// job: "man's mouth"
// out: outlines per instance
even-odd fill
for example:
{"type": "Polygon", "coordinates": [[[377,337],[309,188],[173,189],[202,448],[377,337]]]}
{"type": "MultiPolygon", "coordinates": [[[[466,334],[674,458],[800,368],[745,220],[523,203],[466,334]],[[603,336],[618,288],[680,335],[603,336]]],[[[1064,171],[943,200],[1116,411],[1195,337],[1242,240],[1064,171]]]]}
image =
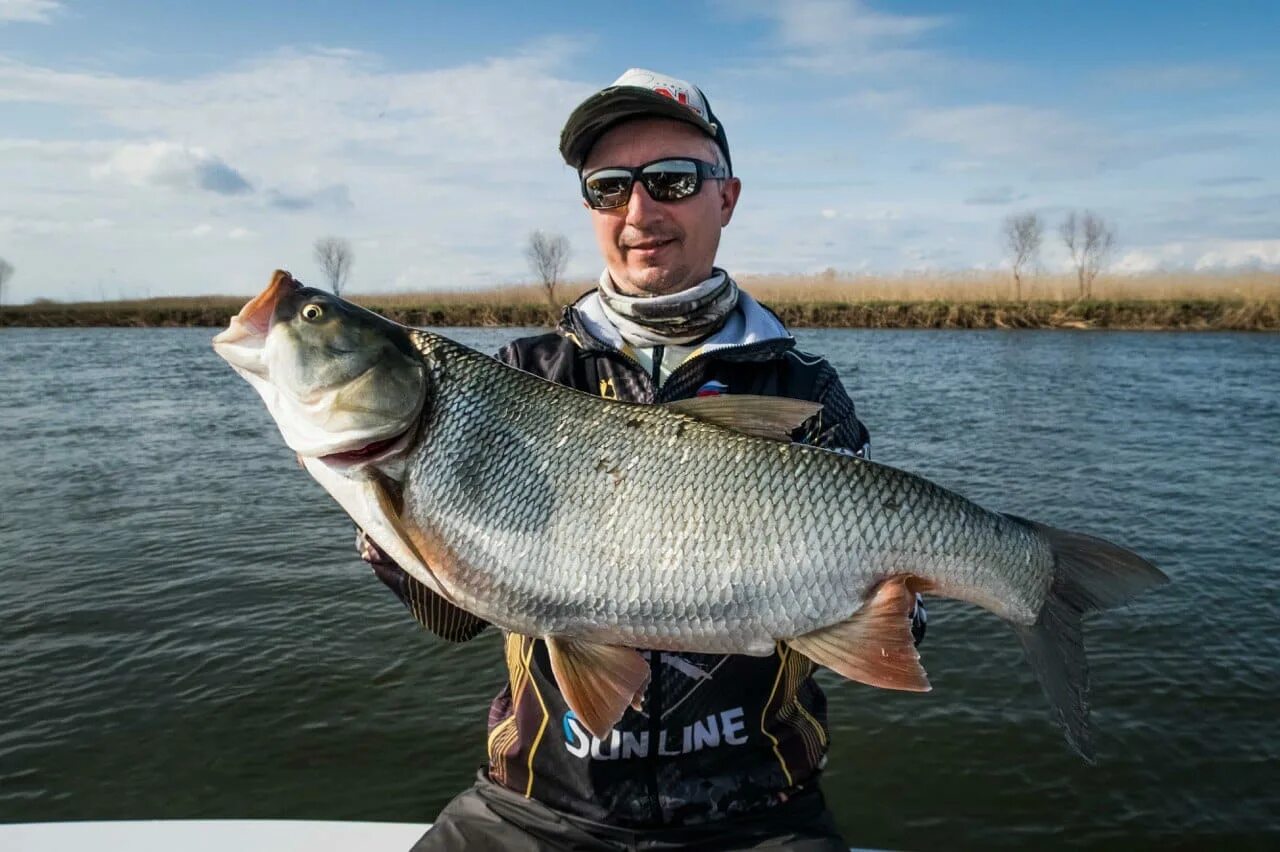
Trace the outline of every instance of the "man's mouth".
{"type": "Polygon", "coordinates": [[[645,252],[655,252],[675,242],[673,239],[657,239],[641,241],[629,244],[626,247],[628,251],[645,252]]]}

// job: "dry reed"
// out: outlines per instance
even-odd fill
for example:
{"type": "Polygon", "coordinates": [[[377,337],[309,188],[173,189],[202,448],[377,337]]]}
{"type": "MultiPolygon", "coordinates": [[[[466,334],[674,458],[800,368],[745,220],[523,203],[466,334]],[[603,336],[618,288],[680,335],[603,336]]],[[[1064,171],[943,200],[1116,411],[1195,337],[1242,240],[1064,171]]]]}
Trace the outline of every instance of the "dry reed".
{"type": "MultiPolygon", "coordinates": [[[[1012,280],[1006,272],[979,272],[945,275],[867,276],[829,273],[811,276],[777,275],[741,277],[743,286],[794,326],[911,328],[1165,328],[1192,329],[1280,330],[1280,274],[1260,272],[1222,273],[1174,273],[1099,277],[1089,300],[1076,300],[1077,285],[1073,275],[1031,276],[1023,280],[1024,300],[1014,302],[1012,280]]],[[[351,293],[352,300],[410,325],[445,325],[532,326],[550,324],[559,312],[551,309],[543,289],[535,285],[511,285],[473,291],[367,294],[351,293]]],[[[61,303],[46,301],[0,309],[0,326],[221,326],[242,306],[245,297],[207,296],[100,302],[61,303]]],[[[592,282],[570,282],[559,291],[566,302],[592,287],[592,282]]]]}

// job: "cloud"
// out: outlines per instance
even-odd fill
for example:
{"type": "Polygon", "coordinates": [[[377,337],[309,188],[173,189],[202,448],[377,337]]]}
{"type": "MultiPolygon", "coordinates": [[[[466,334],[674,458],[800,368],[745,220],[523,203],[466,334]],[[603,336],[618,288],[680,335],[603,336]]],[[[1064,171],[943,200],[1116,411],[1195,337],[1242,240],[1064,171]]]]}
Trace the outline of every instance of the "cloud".
{"type": "Polygon", "coordinates": [[[1240,69],[1227,66],[1207,64],[1183,64],[1179,65],[1145,65],[1109,70],[1099,75],[1106,86],[1147,92],[1154,91],[1170,91],[1181,92],[1219,88],[1239,83],[1245,76],[1240,69]]]}
{"type": "Polygon", "coordinates": [[[877,11],[861,0],[780,0],[744,5],[722,3],[728,13],[766,18],[777,26],[776,36],[784,52],[783,61],[792,67],[827,74],[875,74],[921,70],[927,67],[935,68],[944,61],[941,55],[914,45],[923,37],[947,25],[950,19],[942,16],[904,15],[877,11]]]}
{"type": "Polygon", "coordinates": [[[289,211],[303,211],[321,207],[340,210],[346,210],[353,207],[348,187],[344,184],[336,184],[311,192],[300,192],[296,193],[277,190],[268,190],[268,204],[279,209],[289,211]]]}
{"type": "Polygon", "coordinates": [[[1237,147],[1250,141],[1246,136],[1230,131],[1184,131],[1168,130],[1155,140],[1148,131],[1128,132],[1103,126],[1095,119],[1085,120],[1056,109],[1009,104],[991,103],[943,108],[918,108],[908,111],[902,122],[903,135],[948,146],[961,156],[952,159],[965,164],[973,170],[1018,167],[1027,169],[1039,176],[1078,177],[1135,166],[1166,157],[1208,152],[1237,147]]]}
{"type": "MultiPolygon", "coordinates": [[[[283,50],[204,73],[173,78],[46,67],[0,57],[0,113],[11,103],[41,104],[94,136],[71,145],[42,139],[0,141],[0,219],[12,215],[17,229],[31,230],[24,222],[78,221],[105,214],[117,221],[118,240],[79,241],[70,262],[42,263],[42,275],[24,274],[24,282],[65,296],[84,295],[89,272],[106,261],[117,265],[134,287],[174,288],[152,272],[163,264],[121,261],[171,252],[166,260],[189,271],[179,279],[185,292],[251,292],[260,287],[261,270],[287,266],[309,275],[312,242],[321,233],[338,232],[358,245],[371,239],[380,247],[363,255],[354,287],[390,287],[410,267],[431,267],[431,286],[469,287],[494,283],[524,272],[521,238],[536,227],[567,233],[583,224],[572,174],[554,153],[561,123],[593,86],[566,76],[562,70],[575,55],[575,46],[554,39],[534,42],[511,53],[433,69],[387,69],[376,56],[340,49],[283,50]],[[204,239],[185,237],[171,250],[165,238],[189,233],[204,222],[211,226],[204,239]],[[113,184],[170,188],[168,192],[122,193],[113,184]]],[[[50,229],[25,250],[49,259],[67,257],[67,241],[50,229]]],[[[581,252],[568,274],[585,277],[597,261],[581,252]]]]}
{"type": "Polygon", "coordinates": [[[55,17],[66,11],[64,5],[58,0],[0,0],[0,25],[11,22],[40,23],[51,23],[55,17]]]}
{"type": "Polygon", "coordinates": [[[252,192],[252,186],[241,174],[226,163],[203,148],[186,146],[170,142],[159,141],[149,143],[127,144],[119,148],[108,161],[93,168],[93,176],[101,178],[119,178],[136,185],[164,186],[172,189],[206,191],[221,195],[236,195],[252,192]]]}
{"type": "Polygon", "coordinates": [[[1005,205],[1024,199],[1027,195],[1020,193],[1016,194],[1010,185],[989,188],[975,192],[964,199],[964,203],[968,205],[1005,205]]]}
{"type": "Polygon", "coordinates": [[[1249,269],[1273,269],[1280,268],[1280,239],[1268,240],[1241,240],[1221,241],[1200,256],[1193,266],[1198,270],[1249,269]]]}
{"type": "Polygon", "coordinates": [[[1280,239],[1244,240],[1217,239],[1203,240],[1175,241],[1140,247],[1126,252],[1110,266],[1110,271],[1122,274],[1139,274],[1172,271],[1189,271],[1222,272],[1248,270],[1280,270],[1280,239]]]}
{"type": "Polygon", "coordinates": [[[1222,177],[1205,178],[1198,180],[1197,183],[1202,186],[1214,187],[1253,184],[1262,182],[1262,178],[1258,176],[1220,176],[1222,177]]]}

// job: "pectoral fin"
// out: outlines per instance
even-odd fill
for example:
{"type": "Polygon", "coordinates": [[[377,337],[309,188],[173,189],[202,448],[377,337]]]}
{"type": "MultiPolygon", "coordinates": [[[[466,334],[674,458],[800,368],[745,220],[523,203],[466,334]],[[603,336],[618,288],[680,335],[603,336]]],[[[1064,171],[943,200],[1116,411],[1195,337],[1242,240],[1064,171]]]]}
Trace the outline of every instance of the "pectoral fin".
{"type": "Polygon", "coordinates": [[[792,432],[823,409],[821,404],[809,401],[767,396],[720,394],[665,403],[666,408],[704,421],[756,437],[785,442],[790,441],[792,432]]]}
{"type": "Polygon", "coordinates": [[[629,705],[634,706],[648,683],[650,672],[648,664],[638,652],[629,648],[605,645],[560,637],[545,637],[553,673],[563,696],[579,721],[595,736],[602,739],[607,737],[629,705]]]}
{"type": "Polygon", "coordinates": [[[846,621],[788,640],[787,644],[817,663],[832,669],[847,678],[881,688],[922,692],[931,688],[915,647],[910,627],[910,614],[915,598],[909,584],[914,578],[899,575],[882,582],[859,611],[846,621]]]}
{"type": "MultiPolygon", "coordinates": [[[[426,577],[414,577],[427,589],[451,605],[443,586],[436,577],[434,568],[415,544],[413,539],[406,530],[400,516],[403,505],[402,492],[395,484],[384,478],[374,478],[368,482],[367,487],[378,509],[378,518],[387,535],[394,537],[395,541],[410,554],[419,567],[428,573],[426,577]]],[[[375,537],[375,541],[386,551],[388,544],[375,537]]],[[[401,564],[402,568],[412,576],[413,572],[409,566],[401,564]]]]}

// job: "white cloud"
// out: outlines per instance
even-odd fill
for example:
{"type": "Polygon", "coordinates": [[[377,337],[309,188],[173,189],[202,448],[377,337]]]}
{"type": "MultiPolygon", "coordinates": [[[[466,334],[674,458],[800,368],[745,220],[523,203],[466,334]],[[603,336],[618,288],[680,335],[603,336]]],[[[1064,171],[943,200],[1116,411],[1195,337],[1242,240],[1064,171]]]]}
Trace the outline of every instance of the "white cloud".
{"type": "Polygon", "coordinates": [[[765,18],[775,23],[778,42],[783,51],[781,60],[790,67],[825,74],[872,74],[936,71],[946,60],[938,53],[916,45],[923,37],[947,25],[950,19],[942,16],[906,15],[878,11],[862,0],[768,0],[752,3],[730,3],[726,1],[721,3],[727,14],[765,18]]]}
{"type": "Polygon", "coordinates": [[[1272,269],[1280,267],[1280,239],[1265,240],[1229,240],[1219,241],[1197,259],[1193,267],[1198,270],[1215,270],[1233,268],[1261,268],[1272,269]]]}
{"type": "Polygon", "coordinates": [[[1109,271],[1121,274],[1140,274],[1160,270],[1168,265],[1166,253],[1158,250],[1133,250],[1127,252],[1112,264],[1109,271]]]}
{"type": "Polygon", "coordinates": [[[64,5],[58,0],[0,0],[0,24],[11,22],[40,23],[51,23],[54,17],[65,11],[64,5]]]}
{"type": "Polygon", "coordinates": [[[1280,239],[1260,240],[1211,240],[1176,241],[1136,248],[1125,253],[1110,266],[1110,271],[1122,274],[1137,274],[1173,270],[1224,271],[1247,269],[1280,269],[1280,239]]]}
{"type": "Polygon", "coordinates": [[[123,145],[106,162],[94,167],[92,173],[97,178],[119,178],[139,186],[152,185],[184,190],[205,191],[223,195],[236,195],[250,192],[252,187],[244,177],[220,158],[200,147],[192,147],[165,141],[123,145]]]}
{"type": "MultiPolygon", "coordinates": [[[[128,287],[184,288],[189,292],[251,292],[261,286],[259,268],[290,267],[307,276],[311,242],[321,233],[342,233],[358,245],[374,243],[360,258],[353,287],[388,290],[404,269],[430,266],[429,286],[453,288],[489,284],[523,274],[522,239],[534,227],[565,232],[584,225],[571,174],[555,153],[564,116],[593,88],[561,74],[573,46],[546,40],[512,55],[430,70],[390,71],[369,55],[339,50],[283,51],[211,73],[176,80],[64,70],[0,58],[0,102],[50,104],[80,126],[94,128],[97,138],[74,143],[0,139],[0,220],[29,233],[37,222],[51,223],[25,250],[23,286],[83,295],[84,282],[98,266],[115,266],[128,287]],[[119,239],[105,241],[58,239],[58,222],[85,220],[104,214],[118,221],[119,239]],[[170,247],[168,238],[206,225],[230,241],[187,239],[170,247]],[[176,191],[120,193],[116,183],[176,191]],[[165,264],[184,273],[159,279],[165,264]]],[[[589,275],[595,258],[581,252],[569,275],[589,275]]]]}
{"type": "Polygon", "coordinates": [[[1142,65],[1110,70],[1099,75],[1105,85],[1141,91],[1173,91],[1200,90],[1225,87],[1238,82],[1245,76],[1239,68],[1203,63],[1175,65],[1142,65]]]}
{"type": "Polygon", "coordinates": [[[962,154],[979,157],[985,162],[1056,167],[1080,163],[1082,159],[1094,162],[1105,150],[1094,127],[1073,120],[1057,110],[1006,104],[983,104],[960,107],[912,109],[906,116],[903,130],[906,135],[956,148],[962,154]]]}
{"type": "Polygon", "coordinates": [[[1000,185],[977,190],[966,197],[963,202],[968,205],[1006,205],[1026,198],[1025,194],[1015,192],[1010,185],[1000,185]]]}

